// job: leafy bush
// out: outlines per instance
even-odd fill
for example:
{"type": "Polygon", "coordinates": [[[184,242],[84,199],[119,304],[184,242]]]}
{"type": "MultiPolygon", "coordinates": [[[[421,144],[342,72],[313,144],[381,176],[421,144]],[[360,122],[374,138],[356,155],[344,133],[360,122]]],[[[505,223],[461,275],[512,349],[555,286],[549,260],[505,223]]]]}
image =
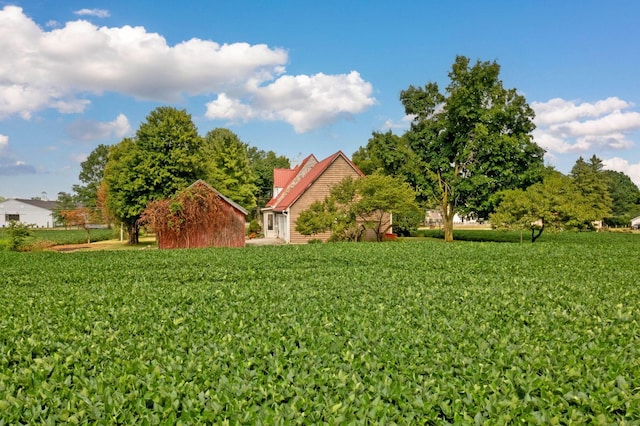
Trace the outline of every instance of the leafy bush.
{"type": "Polygon", "coordinates": [[[247,228],[247,234],[252,234],[259,235],[262,231],[261,227],[257,219],[253,219],[249,222],[249,226],[247,228]]]}
{"type": "Polygon", "coordinates": [[[9,250],[14,251],[19,251],[23,246],[25,241],[31,234],[31,229],[30,229],[33,225],[24,224],[16,221],[11,221],[8,226],[7,233],[9,237],[9,250]]]}

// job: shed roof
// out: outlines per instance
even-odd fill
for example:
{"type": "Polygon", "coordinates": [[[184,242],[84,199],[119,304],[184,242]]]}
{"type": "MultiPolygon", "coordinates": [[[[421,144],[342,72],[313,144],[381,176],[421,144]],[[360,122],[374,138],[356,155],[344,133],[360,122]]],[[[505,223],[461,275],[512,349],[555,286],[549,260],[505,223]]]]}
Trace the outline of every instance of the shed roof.
{"type": "Polygon", "coordinates": [[[213,191],[221,198],[226,202],[237,210],[241,212],[246,216],[248,213],[248,211],[234,201],[223,195],[217,190],[200,178],[186,189],[193,187],[197,185],[204,185],[208,188],[213,191]]]}

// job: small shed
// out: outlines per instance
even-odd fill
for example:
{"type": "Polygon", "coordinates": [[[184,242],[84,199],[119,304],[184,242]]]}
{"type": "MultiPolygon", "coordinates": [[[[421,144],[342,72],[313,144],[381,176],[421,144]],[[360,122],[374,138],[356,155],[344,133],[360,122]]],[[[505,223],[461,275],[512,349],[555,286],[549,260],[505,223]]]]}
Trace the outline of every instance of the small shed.
{"type": "Polygon", "coordinates": [[[640,216],[634,217],[636,218],[631,219],[631,228],[635,230],[636,230],[640,229],[640,216]]]}
{"type": "Polygon", "coordinates": [[[239,205],[219,192],[201,179],[168,200],[154,201],[147,206],[141,218],[141,223],[148,225],[156,232],[157,241],[159,249],[219,247],[245,247],[245,226],[247,211],[239,205]]]}

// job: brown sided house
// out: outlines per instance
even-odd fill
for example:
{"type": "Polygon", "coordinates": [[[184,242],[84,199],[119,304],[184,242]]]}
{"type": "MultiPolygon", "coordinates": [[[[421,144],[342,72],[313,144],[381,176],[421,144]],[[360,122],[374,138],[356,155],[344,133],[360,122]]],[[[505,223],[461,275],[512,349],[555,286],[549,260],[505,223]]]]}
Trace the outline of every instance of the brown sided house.
{"type": "Polygon", "coordinates": [[[312,238],[326,240],[330,237],[330,232],[319,234],[312,237],[303,235],[295,231],[295,225],[301,211],[306,210],[314,201],[323,201],[329,194],[330,188],[348,176],[358,178],[364,175],[343,152],[338,152],[319,162],[313,154],[309,156],[293,169],[274,169],[274,188],[273,197],[262,210],[265,238],[279,238],[288,243],[306,243],[312,238]]]}
{"type": "Polygon", "coordinates": [[[159,249],[218,247],[245,247],[245,226],[247,211],[235,202],[226,197],[202,180],[198,180],[192,185],[168,200],[163,200],[151,203],[144,212],[142,221],[150,225],[156,233],[159,249]],[[175,205],[180,205],[180,209],[176,209],[175,205]]]}

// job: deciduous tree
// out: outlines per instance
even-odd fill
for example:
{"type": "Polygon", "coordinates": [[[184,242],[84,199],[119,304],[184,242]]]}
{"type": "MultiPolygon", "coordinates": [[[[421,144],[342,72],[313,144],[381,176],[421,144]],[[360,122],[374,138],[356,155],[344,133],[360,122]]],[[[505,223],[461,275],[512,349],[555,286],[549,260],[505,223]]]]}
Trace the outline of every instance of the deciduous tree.
{"type": "Polygon", "coordinates": [[[259,209],[265,206],[272,196],[273,186],[273,170],[277,168],[290,169],[290,160],[285,156],[279,156],[273,151],[268,151],[260,150],[255,147],[249,147],[247,151],[250,166],[255,176],[255,184],[257,188],[256,197],[257,208],[254,216],[259,217],[259,209]]]}
{"type": "Polygon", "coordinates": [[[580,226],[590,228],[593,221],[600,221],[611,216],[612,208],[612,200],[610,195],[606,177],[603,172],[603,163],[599,158],[593,155],[587,163],[582,157],[578,158],[569,175],[572,179],[578,191],[582,194],[586,209],[590,210],[587,221],[580,226]]]}
{"type": "Polygon", "coordinates": [[[510,229],[531,230],[531,238],[533,243],[539,237],[545,229],[554,231],[578,227],[589,219],[589,211],[586,207],[586,200],[574,183],[572,179],[554,170],[548,170],[543,181],[530,186],[526,190],[516,189],[503,191],[498,195],[499,203],[494,213],[490,214],[490,223],[496,228],[510,229]]]}
{"type": "Polygon", "coordinates": [[[258,189],[255,184],[256,178],[250,165],[247,151],[249,147],[236,135],[228,129],[219,128],[208,132],[205,138],[204,152],[207,158],[208,168],[208,177],[207,182],[224,195],[243,206],[246,210],[250,211],[256,207],[256,193],[258,189]]]}
{"type": "Polygon", "coordinates": [[[420,159],[424,174],[429,178],[442,210],[445,224],[445,241],[453,241],[453,217],[456,212],[472,213],[480,217],[487,217],[494,207],[491,195],[501,190],[526,187],[540,180],[543,167],[543,149],[534,143],[532,137],[534,113],[523,96],[517,93],[516,89],[505,89],[499,77],[500,67],[496,62],[478,62],[471,67],[468,57],[458,56],[449,74],[450,82],[444,94],[439,91],[438,83],[430,82],[423,88],[412,86],[401,92],[400,98],[407,114],[415,117],[407,134],[410,146],[420,159]]]}
{"type": "Polygon", "coordinates": [[[630,220],[640,214],[640,190],[637,185],[633,182],[629,176],[621,172],[609,170],[604,170],[602,173],[606,181],[609,194],[612,200],[612,212],[611,216],[606,222],[612,226],[628,226],[630,220]]]}
{"type": "Polygon", "coordinates": [[[106,184],[107,204],[110,212],[116,219],[122,221],[128,227],[130,243],[134,244],[138,242],[138,220],[142,212],[150,201],[167,198],[199,179],[206,179],[207,171],[203,148],[203,141],[189,115],[185,110],[180,110],[170,107],[159,107],[152,111],[138,129],[134,139],[126,139],[111,148],[105,171],[104,179],[106,184]]]}
{"type": "Polygon", "coordinates": [[[318,202],[311,205],[309,209],[302,212],[296,223],[296,230],[304,235],[312,235],[331,229],[334,240],[358,240],[365,229],[370,229],[375,233],[377,241],[382,241],[385,235],[392,228],[392,214],[401,214],[417,209],[414,190],[400,178],[378,173],[356,179],[348,176],[331,189],[330,195],[322,203],[318,202]]]}
{"type": "Polygon", "coordinates": [[[110,146],[101,144],[96,147],[89,155],[86,160],[81,163],[81,170],[79,175],[79,179],[84,185],[75,184],[72,188],[76,195],[77,201],[85,207],[92,209],[96,208],[98,201],[98,189],[104,177],[104,170],[107,163],[110,146]]]}

